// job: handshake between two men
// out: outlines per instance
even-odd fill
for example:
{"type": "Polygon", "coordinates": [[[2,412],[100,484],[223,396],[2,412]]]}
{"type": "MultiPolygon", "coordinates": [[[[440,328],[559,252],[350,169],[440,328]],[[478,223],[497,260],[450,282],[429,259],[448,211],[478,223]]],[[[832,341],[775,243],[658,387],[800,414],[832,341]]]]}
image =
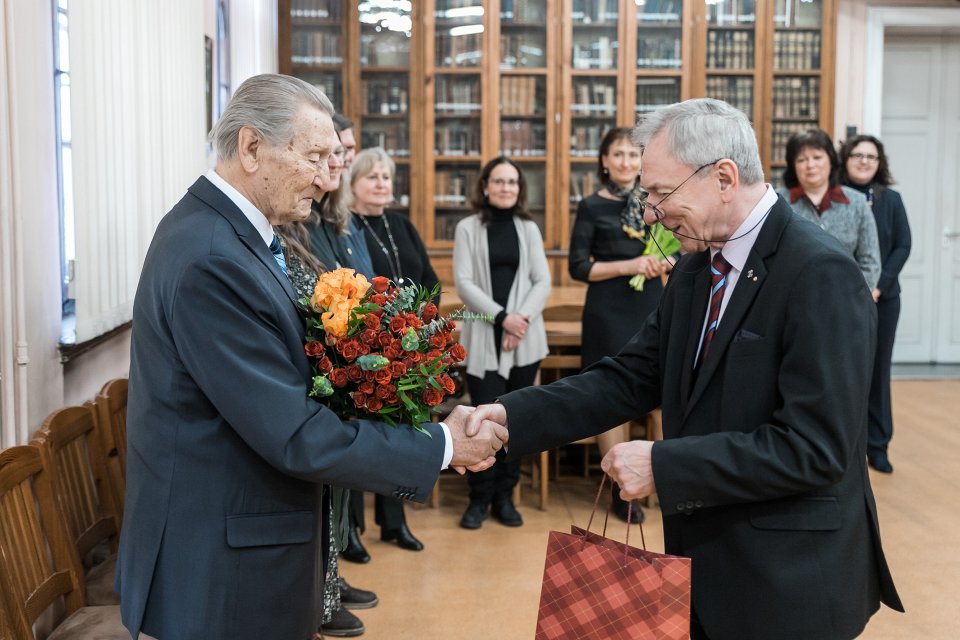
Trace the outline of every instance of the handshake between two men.
{"type": "MultiPolygon", "coordinates": [[[[459,473],[484,471],[494,465],[496,454],[508,443],[509,436],[506,406],[500,404],[486,404],[478,407],[458,406],[444,421],[451,433],[454,453],[450,465],[459,473]]],[[[602,459],[601,468],[621,487],[621,499],[632,500],[646,497],[656,491],[652,466],[652,441],[636,440],[615,445],[602,459]]],[[[542,449],[536,441],[524,442],[524,454],[542,449]]],[[[522,425],[514,425],[516,431],[522,425]]]]}

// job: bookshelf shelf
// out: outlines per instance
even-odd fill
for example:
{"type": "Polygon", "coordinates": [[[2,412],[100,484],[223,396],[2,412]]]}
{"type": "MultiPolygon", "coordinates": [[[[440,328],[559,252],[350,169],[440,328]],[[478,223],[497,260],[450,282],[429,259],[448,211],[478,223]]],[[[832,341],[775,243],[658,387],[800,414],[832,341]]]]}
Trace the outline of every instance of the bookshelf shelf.
{"type": "Polygon", "coordinates": [[[279,0],[279,69],[322,87],[337,109],[355,121],[360,148],[382,144],[398,164],[395,189],[400,207],[416,225],[436,261],[434,266],[447,288],[452,286],[450,254],[455,223],[471,212],[466,199],[483,163],[504,152],[520,163],[532,187],[528,203],[542,229],[555,283],[571,284],[566,267],[566,250],[577,202],[598,188],[596,152],[603,134],[612,126],[631,126],[649,111],[687,98],[709,96],[726,100],[747,113],[754,125],[768,179],[780,180],[785,142],[794,131],[816,126],[832,132],[837,0],[644,0],[430,0],[373,4],[334,0],[279,0]]]}

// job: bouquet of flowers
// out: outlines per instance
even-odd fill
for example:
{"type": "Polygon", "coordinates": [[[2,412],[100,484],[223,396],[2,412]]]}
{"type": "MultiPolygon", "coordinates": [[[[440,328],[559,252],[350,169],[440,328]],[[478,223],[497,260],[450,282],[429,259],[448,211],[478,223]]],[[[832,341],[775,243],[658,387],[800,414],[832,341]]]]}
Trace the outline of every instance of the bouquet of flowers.
{"type": "MultiPolygon", "coordinates": [[[[680,250],[681,246],[676,237],[659,222],[649,228],[649,235],[642,256],[655,255],[659,255],[661,258],[666,259],[680,250]]],[[[643,291],[646,278],[643,274],[637,274],[630,279],[629,284],[635,291],[643,291]]]]}
{"type": "Polygon", "coordinates": [[[432,301],[439,294],[439,285],[431,291],[419,285],[397,288],[385,277],[376,277],[370,282],[352,269],[341,268],[319,275],[312,298],[303,301],[314,313],[307,319],[305,351],[313,369],[313,385],[308,395],[324,402],[340,416],[368,416],[391,424],[406,423],[425,433],[421,425],[444,399],[455,391],[455,382],[447,372],[451,365],[466,358],[465,348],[453,340],[454,320],[464,316],[462,311],[450,316],[440,316],[438,308],[432,301]]]}

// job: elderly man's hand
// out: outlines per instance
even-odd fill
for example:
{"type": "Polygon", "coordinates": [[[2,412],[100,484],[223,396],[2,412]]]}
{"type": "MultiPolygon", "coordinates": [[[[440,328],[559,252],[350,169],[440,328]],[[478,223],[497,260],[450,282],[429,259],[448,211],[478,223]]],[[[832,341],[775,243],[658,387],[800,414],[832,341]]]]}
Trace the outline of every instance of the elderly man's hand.
{"type": "Polygon", "coordinates": [[[509,439],[509,433],[504,425],[489,421],[482,421],[472,432],[468,432],[469,417],[477,412],[473,407],[458,406],[444,421],[450,431],[453,442],[453,456],[450,466],[462,474],[467,470],[476,472],[490,468],[495,462],[495,455],[509,439]]]}
{"type": "Polygon", "coordinates": [[[620,486],[620,497],[626,501],[642,498],[654,493],[656,489],[652,468],[652,452],[653,442],[644,440],[636,440],[618,444],[611,448],[601,461],[601,468],[606,473],[620,486]]]}

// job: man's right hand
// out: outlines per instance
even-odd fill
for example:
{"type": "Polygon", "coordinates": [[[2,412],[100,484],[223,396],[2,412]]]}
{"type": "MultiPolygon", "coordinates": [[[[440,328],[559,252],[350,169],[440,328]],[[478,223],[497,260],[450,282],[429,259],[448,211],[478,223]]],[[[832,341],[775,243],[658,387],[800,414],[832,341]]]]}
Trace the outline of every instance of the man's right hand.
{"type": "Polygon", "coordinates": [[[468,431],[469,419],[477,411],[470,407],[458,406],[444,421],[450,431],[453,447],[453,457],[449,465],[463,475],[466,469],[475,472],[490,468],[495,462],[495,455],[509,439],[509,433],[504,425],[488,421],[478,426],[471,431],[468,431]]]}

